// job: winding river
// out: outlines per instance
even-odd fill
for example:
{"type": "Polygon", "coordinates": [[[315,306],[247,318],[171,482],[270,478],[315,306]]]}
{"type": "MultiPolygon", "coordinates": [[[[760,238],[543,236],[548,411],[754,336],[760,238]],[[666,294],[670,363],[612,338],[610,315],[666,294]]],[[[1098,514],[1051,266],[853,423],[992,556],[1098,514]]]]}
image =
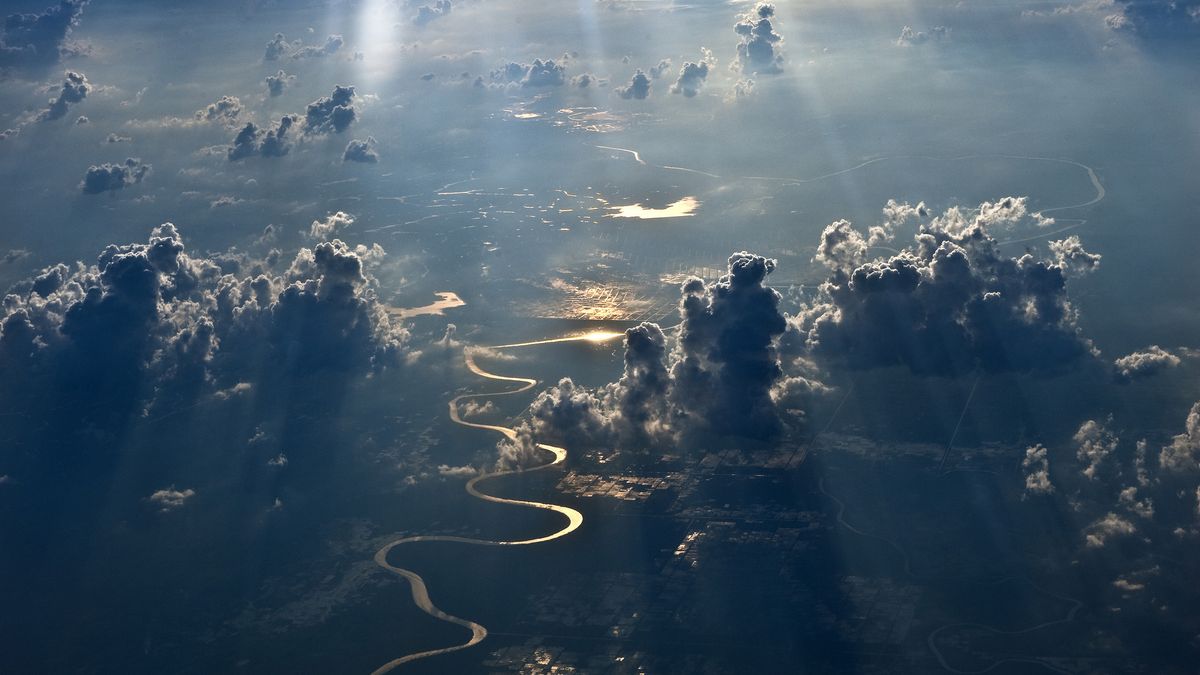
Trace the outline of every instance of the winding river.
{"type": "MultiPolygon", "coordinates": [[[[521,540],[494,540],[445,535],[416,535],[393,540],[378,550],[373,558],[377,565],[409,581],[413,602],[417,607],[434,618],[466,628],[472,634],[465,642],[451,646],[412,653],[393,659],[374,670],[372,675],[381,675],[412,661],[467,649],[483,641],[488,635],[487,629],[477,622],[452,615],[440,609],[433,603],[423,578],[414,571],[393,565],[388,560],[389,553],[399,546],[421,542],[451,542],[481,546],[523,546],[547,542],[568,535],[583,524],[583,514],[569,507],[533,501],[503,498],[488,494],[479,488],[485,482],[506,475],[545,470],[563,463],[567,457],[567,449],[539,443],[537,447],[551,454],[552,460],[530,468],[496,471],[477,475],[466,483],[465,490],[472,496],[485,501],[552,511],[563,515],[567,520],[562,528],[544,536],[521,540]]],[[[494,393],[458,395],[448,403],[451,421],[462,426],[495,432],[515,441],[518,433],[512,428],[463,420],[458,409],[461,401],[472,399],[517,394],[533,388],[537,383],[536,379],[498,375],[484,370],[476,364],[474,352],[468,348],[464,353],[465,364],[472,373],[487,379],[521,384],[513,389],[494,393]]],[[[582,341],[600,343],[623,337],[624,333],[592,332],[586,334],[495,346],[493,350],[527,347],[561,342],[582,341]]]]}

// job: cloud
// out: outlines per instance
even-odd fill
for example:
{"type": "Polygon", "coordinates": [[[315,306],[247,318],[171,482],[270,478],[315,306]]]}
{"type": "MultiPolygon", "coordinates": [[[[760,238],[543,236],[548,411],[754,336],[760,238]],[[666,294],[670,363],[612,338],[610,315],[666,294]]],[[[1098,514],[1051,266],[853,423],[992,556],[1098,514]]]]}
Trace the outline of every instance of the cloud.
{"type": "Polygon", "coordinates": [[[279,122],[266,129],[261,128],[252,122],[248,122],[236,136],[227,151],[227,157],[231,162],[255,155],[266,157],[281,157],[287,154],[290,150],[289,132],[299,120],[298,116],[289,114],[282,117],[279,122]]]}
{"type": "Polygon", "coordinates": [[[1054,492],[1054,487],[1050,479],[1049,472],[1048,451],[1041,443],[1027,448],[1021,467],[1026,471],[1025,476],[1025,495],[1044,495],[1054,492]]]}
{"type": "Polygon", "coordinates": [[[1157,345],[1152,345],[1143,351],[1136,351],[1118,358],[1114,362],[1114,366],[1118,380],[1124,382],[1153,375],[1165,370],[1177,367],[1181,364],[1181,358],[1157,345]]]}
{"type": "Polygon", "coordinates": [[[62,0],[39,13],[23,13],[7,15],[3,25],[3,31],[0,35],[0,67],[18,66],[53,63],[57,62],[66,49],[67,41],[74,27],[78,25],[80,15],[89,0],[62,0]]]}
{"type": "Polygon", "coordinates": [[[780,49],[784,38],[775,32],[772,20],[775,14],[774,4],[759,3],[751,11],[740,17],[734,26],[734,30],[739,36],[739,41],[736,47],[737,57],[733,64],[735,70],[748,74],[777,74],[783,71],[784,57],[780,49]]]}
{"type": "Polygon", "coordinates": [[[147,500],[158,507],[161,512],[165,513],[179,508],[183,506],[196,495],[196,490],[189,488],[182,490],[178,490],[173,486],[167,488],[158,490],[150,495],[147,500]]]}
{"type": "Polygon", "coordinates": [[[219,122],[228,127],[235,127],[243,111],[242,104],[237,97],[225,95],[205,108],[194,113],[194,118],[199,121],[206,122],[219,122]]]}
{"type": "Polygon", "coordinates": [[[309,134],[340,133],[344,131],[353,123],[357,116],[357,112],[353,105],[356,89],[352,86],[346,86],[336,85],[329,97],[322,97],[308,104],[304,119],[304,131],[309,134]]]}
{"type": "Polygon", "coordinates": [[[649,76],[653,79],[659,79],[665,75],[670,69],[672,65],[672,61],[669,59],[663,59],[656,65],[650,68],[648,72],[649,76]]]}
{"type": "Polygon", "coordinates": [[[651,82],[648,76],[639,68],[633,76],[629,84],[624,87],[619,87],[615,90],[620,97],[627,100],[632,99],[643,100],[649,96],[651,87],[651,82]]]}
{"type": "Polygon", "coordinates": [[[368,136],[365,140],[353,139],[347,144],[343,154],[343,162],[372,163],[378,163],[379,156],[375,149],[377,145],[376,139],[372,136],[368,136]]]}
{"type": "Polygon", "coordinates": [[[1090,480],[1098,479],[1098,472],[1105,461],[1116,449],[1118,442],[1117,436],[1109,430],[1106,424],[1091,419],[1082,424],[1074,435],[1072,439],[1077,446],[1077,458],[1083,467],[1082,474],[1090,480]]]}
{"type": "Polygon", "coordinates": [[[316,241],[328,241],[352,225],[355,221],[354,215],[339,211],[328,215],[324,220],[314,220],[311,225],[308,234],[309,239],[316,241]]]}
{"type": "Polygon", "coordinates": [[[1092,548],[1102,547],[1111,539],[1131,535],[1137,533],[1137,528],[1127,519],[1114,513],[1110,512],[1089,525],[1085,531],[1085,542],[1087,547],[1092,548]]]}
{"type": "Polygon", "coordinates": [[[50,389],[38,396],[73,396],[82,391],[111,410],[151,409],[174,399],[208,395],[227,399],[315,372],[344,376],[401,366],[408,334],[379,301],[366,262],[386,255],[381,247],[351,247],[336,238],[299,251],[285,271],[273,272],[269,263],[241,256],[190,257],[176,228],[169,222],[154,229],[146,243],[107,246],[93,264],[54,265],[13,287],[0,313],[0,394],[12,401],[18,385],[26,391],[43,384],[50,389]]]}
{"type": "Polygon", "coordinates": [[[478,469],[470,466],[451,466],[443,464],[438,466],[438,474],[443,477],[468,478],[475,476],[479,473],[478,469]]]}
{"type": "Polygon", "coordinates": [[[114,192],[134,184],[140,183],[151,170],[151,165],[143,163],[139,158],[127,158],[123,164],[115,164],[107,163],[97,166],[90,166],[79,186],[83,194],[99,194],[107,191],[114,192]]]}
{"type": "Polygon", "coordinates": [[[92,88],[85,75],[72,71],[67,71],[58,96],[50,101],[49,107],[37,116],[37,121],[44,122],[60,119],[65,116],[71,106],[84,100],[90,92],[92,88]]]}
{"type": "Polygon", "coordinates": [[[283,94],[284,90],[289,86],[295,82],[295,77],[286,73],[282,70],[278,70],[275,75],[269,75],[264,79],[268,89],[268,93],[270,97],[277,97],[283,94]]]}
{"type": "Polygon", "coordinates": [[[432,5],[423,5],[418,8],[416,17],[413,18],[413,23],[418,26],[424,26],[432,22],[449,14],[452,9],[452,4],[450,0],[438,0],[432,5]]]}
{"type": "Polygon", "coordinates": [[[528,420],[518,426],[518,439],[499,443],[501,465],[519,465],[536,456],[535,439],[581,447],[619,447],[635,449],[689,442],[719,442],[719,438],[764,439],[776,436],[784,429],[779,391],[785,381],[776,346],[787,325],[779,306],[780,294],[763,284],[777,263],[772,259],[741,251],[729,257],[727,274],[712,284],[693,277],[681,286],[680,337],[672,349],[659,325],[646,322],[625,331],[624,372],[619,380],[595,390],[579,386],[567,377],[539,395],[530,406],[528,420]]]}
{"type": "Polygon", "coordinates": [[[1159,463],[1165,469],[1172,472],[1193,472],[1200,471],[1200,401],[1192,406],[1186,419],[1184,432],[1173,437],[1172,442],[1161,450],[1159,457],[1159,463]]]}
{"type": "Polygon", "coordinates": [[[266,61],[275,61],[286,55],[290,52],[292,47],[287,41],[284,33],[276,33],[272,40],[267,43],[263,59],[266,61]]]}
{"type": "MultiPolygon", "coordinates": [[[[920,226],[912,245],[887,258],[866,258],[870,243],[846,221],[833,222],[822,234],[816,258],[833,272],[819,288],[817,298],[789,321],[802,338],[808,354],[820,364],[855,369],[904,366],[917,373],[947,375],[975,370],[1055,373],[1096,354],[1094,347],[1079,332],[1076,312],[1066,296],[1067,278],[1081,267],[1073,261],[1089,259],[1078,243],[1051,242],[1051,250],[1071,252],[1042,260],[1029,252],[1013,259],[1000,254],[990,229],[1011,226],[1018,220],[1040,222],[1025,212],[1022,199],[1010,198],[984,203],[972,215],[956,207],[920,226]]],[[[903,207],[892,202],[884,217],[918,214],[924,207],[903,207]]],[[[872,239],[889,235],[889,225],[872,231],[872,239]]]]}
{"type": "Polygon", "coordinates": [[[930,41],[940,41],[946,38],[949,33],[949,29],[944,26],[936,26],[930,29],[928,33],[916,30],[906,24],[901,30],[896,42],[896,46],[905,46],[920,45],[930,41]]]}
{"type": "Polygon", "coordinates": [[[523,87],[537,87],[560,86],[566,82],[565,65],[556,62],[552,59],[543,60],[537,58],[530,64],[525,64],[514,62],[510,62],[500,69],[492,71],[490,78],[495,83],[503,85],[519,85],[523,87]]]}
{"type": "Polygon", "coordinates": [[[577,88],[584,89],[589,87],[597,81],[596,77],[590,73],[583,73],[583,74],[576,76],[571,79],[571,85],[577,88]]]}
{"type": "Polygon", "coordinates": [[[124,136],[114,133],[109,133],[107,137],[105,142],[109,144],[114,144],[118,143],[131,142],[132,138],[128,136],[124,136]]]}
{"type": "Polygon", "coordinates": [[[332,34],[327,37],[325,43],[321,45],[305,45],[299,40],[288,42],[283,33],[276,33],[272,40],[267,43],[264,54],[264,61],[276,61],[284,57],[289,57],[293,59],[312,58],[319,58],[334,55],[344,46],[344,38],[338,34],[332,34]]]}
{"type": "Polygon", "coordinates": [[[711,68],[716,67],[716,60],[713,56],[711,50],[701,48],[702,56],[698,62],[685,62],[681,68],[677,80],[670,86],[670,93],[681,94],[688,98],[696,96],[706,80],[711,68]]]}

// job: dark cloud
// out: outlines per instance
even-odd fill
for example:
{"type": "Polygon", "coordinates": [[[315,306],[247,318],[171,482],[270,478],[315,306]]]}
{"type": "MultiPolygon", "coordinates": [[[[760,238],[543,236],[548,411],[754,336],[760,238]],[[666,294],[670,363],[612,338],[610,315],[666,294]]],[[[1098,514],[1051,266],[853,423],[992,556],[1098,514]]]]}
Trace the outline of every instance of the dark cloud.
{"type": "Polygon", "coordinates": [[[419,26],[424,26],[435,20],[443,17],[449,14],[452,9],[452,4],[450,0],[438,0],[432,5],[423,5],[417,8],[417,16],[413,18],[413,23],[419,26]]]}
{"type": "Polygon", "coordinates": [[[1119,381],[1126,381],[1149,376],[1180,365],[1181,359],[1176,355],[1156,345],[1153,345],[1142,351],[1136,351],[1118,358],[1114,362],[1114,367],[1119,381]]]}
{"type": "Polygon", "coordinates": [[[59,60],[72,30],[78,24],[83,8],[88,4],[88,0],[63,0],[39,13],[24,13],[8,15],[4,22],[3,31],[0,35],[0,67],[55,63],[59,60]]]}
{"type": "Polygon", "coordinates": [[[84,194],[99,194],[107,191],[114,192],[134,184],[140,183],[151,170],[151,165],[143,163],[139,158],[127,158],[123,164],[114,164],[106,163],[99,166],[94,165],[89,167],[79,187],[84,194]]]}
{"type": "Polygon", "coordinates": [[[301,249],[285,272],[271,272],[269,264],[239,255],[220,259],[188,256],[178,230],[169,223],[154,229],[147,243],[108,246],[93,265],[54,265],[11,289],[0,317],[0,381],[15,386],[14,373],[32,367],[56,382],[101,382],[102,389],[131,401],[157,398],[184,381],[212,393],[261,377],[331,368],[341,372],[360,372],[399,364],[408,333],[391,319],[376,295],[375,284],[366,267],[386,255],[380,247],[351,247],[336,239],[301,249]]]}
{"type": "Polygon", "coordinates": [[[343,154],[343,162],[373,163],[377,163],[379,158],[378,154],[375,149],[377,142],[373,136],[369,136],[364,140],[353,139],[349,142],[346,147],[343,154]]]}
{"type": "Polygon", "coordinates": [[[536,59],[530,64],[525,64],[513,62],[508,63],[501,69],[493,71],[490,76],[493,82],[504,85],[511,84],[518,84],[523,87],[537,87],[560,86],[566,82],[565,66],[550,59],[546,60],[536,59]]]}
{"type": "Polygon", "coordinates": [[[501,464],[520,464],[536,456],[534,439],[546,442],[560,441],[572,446],[641,448],[673,445],[688,440],[712,443],[724,438],[765,439],[778,435],[785,427],[779,400],[786,381],[777,348],[787,322],[779,307],[780,295],[764,284],[776,261],[741,251],[729,257],[728,273],[712,284],[691,277],[681,288],[679,339],[672,350],[663,331],[654,323],[643,323],[625,331],[624,373],[619,380],[597,390],[580,387],[567,377],[537,397],[529,410],[529,420],[520,426],[517,441],[500,443],[501,464]]]}
{"type": "MultiPolygon", "coordinates": [[[[791,319],[792,326],[803,336],[808,353],[820,363],[858,369],[901,365],[918,373],[947,375],[975,370],[1057,372],[1096,354],[1090,342],[1081,336],[1066,290],[1068,276],[1093,268],[1100,258],[1084,251],[1076,239],[1050,243],[1055,258],[1040,259],[1030,252],[1014,258],[1001,255],[989,231],[1024,219],[1040,225],[1039,216],[1026,214],[1023,199],[1012,198],[984,203],[971,215],[956,207],[920,226],[913,245],[888,258],[866,259],[869,243],[847,221],[837,221],[823,231],[816,258],[834,271],[820,287],[817,300],[791,319]]],[[[888,228],[873,230],[872,238],[887,236],[888,228]]],[[[909,207],[903,213],[919,212],[923,207],[909,207]]]]}
{"type": "Polygon", "coordinates": [[[85,75],[72,71],[67,71],[58,96],[50,100],[49,107],[38,115],[37,120],[43,122],[60,119],[65,116],[71,106],[84,100],[90,92],[92,88],[85,75]]]}
{"type": "Polygon", "coordinates": [[[597,81],[594,75],[588,73],[584,73],[574,77],[571,80],[572,86],[582,89],[588,88],[597,81]]]}
{"type": "Polygon", "coordinates": [[[695,97],[704,84],[711,68],[717,64],[710,50],[703,49],[701,61],[695,62],[685,62],[682,67],[676,80],[670,87],[671,93],[683,95],[688,98],[695,97]]]}
{"type": "Polygon", "coordinates": [[[747,74],[776,74],[782,72],[784,59],[780,47],[784,38],[775,32],[772,20],[775,13],[774,5],[766,3],[758,3],[750,12],[740,17],[733,29],[740,37],[737,47],[736,69],[747,74]]]}
{"type": "Polygon", "coordinates": [[[290,148],[289,132],[300,119],[295,115],[284,115],[279,122],[266,129],[261,128],[252,122],[248,122],[236,136],[227,151],[227,156],[230,161],[235,161],[248,157],[258,155],[265,157],[281,157],[289,152],[290,148]]]}
{"type": "Polygon", "coordinates": [[[320,98],[307,105],[304,121],[304,131],[309,134],[340,133],[346,130],[356,119],[357,112],[353,105],[356,89],[352,86],[343,86],[339,85],[334,87],[330,96],[320,98]]]}
{"type": "Polygon", "coordinates": [[[225,95],[202,110],[195,111],[194,116],[196,120],[207,122],[219,122],[226,126],[232,127],[236,125],[243,111],[242,104],[237,97],[225,95]]]}
{"type": "Polygon", "coordinates": [[[295,77],[286,73],[282,70],[278,70],[275,75],[268,75],[265,79],[269,96],[274,97],[281,96],[287,86],[291,85],[295,81],[295,77]]]}
{"type": "Polygon", "coordinates": [[[648,97],[650,93],[651,85],[650,79],[642,70],[638,69],[633,76],[629,84],[624,87],[619,87],[615,90],[620,97],[627,100],[632,99],[642,100],[648,97]]]}

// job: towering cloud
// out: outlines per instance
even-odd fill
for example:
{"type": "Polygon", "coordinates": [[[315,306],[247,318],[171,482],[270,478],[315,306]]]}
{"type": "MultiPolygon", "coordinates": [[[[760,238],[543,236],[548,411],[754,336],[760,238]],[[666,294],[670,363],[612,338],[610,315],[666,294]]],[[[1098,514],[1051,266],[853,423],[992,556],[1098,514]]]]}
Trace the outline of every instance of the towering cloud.
{"type": "MultiPolygon", "coordinates": [[[[846,220],[833,223],[823,231],[816,258],[834,271],[821,286],[817,300],[792,319],[792,326],[802,335],[812,356],[825,364],[859,369],[901,365],[919,373],[949,375],[973,370],[1055,372],[1096,354],[1090,342],[1081,336],[1066,291],[1067,278],[1093,268],[1100,258],[1083,250],[1076,238],[1050,243],[1055,258],[1038,260],[1031,252],[1012,258],[1001,255],[989,229],[1010,226],[1023,219],[1038,225],[1045,219],[1026,213],[1023,199],[1011,198],[982,204],[971,215],[956,207],[920,226],[913,245],[888,258],[867,259],[868,242],[846,220]]],[[[872,238],[888,236],[889,229],[873,230],[872,238]]]]}
{"type": "Polygon", "coordinates": [[[776,347],[787,323],[779,308],[780,295],[764,284],[776,261],[743,251],[730,256],[727,274],[710,284],[693,277],[682,285],[680,337],[672,350],[662,329],[647,322],[626,330],[623,377],[599,390],[586,389],[566,378],[536,398],[515,442],[500,443],[501,463],[519,464],[536,456],[535,441],[564,442],[577,447],[606,447],[646,448],[689,439],[720,443],[722,438],[770,438],[784,429],[778,397],[784,381],[776,347]]]}
{"type": "Polygon", "coordinates": [[[670,88],[671,93],[682,94],[689,99],[696,96],[706,80],[711,68],[715,67],[716,61],[709,49],[701,48],[702,56],[698,62],[685,62],[680,71],[678,77],[670,88]]]}
{"type": "Polygon", "coordinates": [[[621,98],[626,100],[633,99],[642,100],[648,97],[651,89],[651,82],[649,77],[639,68],[633,76],[629,84],[623,87],[619,87],[615,90],[621,98]]]}
{"type": "Polygon", "coordinates": [[[290,143],[289,132],[299,119],[296,115],[284,115],[279,122],[266,129],[259,127],[252,122],[248,122],[236,136],[227,151],[227,157],[231,162],[255,155],[266,157],[281,157],[290,151],[290,143]]]}
{"type": "Polygon", "coordinates": [[[0,67],[53,63],[58,61],[73,28],[78,24],[80,15],[89,0],[63,0],[39,13],[25,13],[11,14],[6,17],[0,37],[0,67]]]}
{"type": "Polygon", "coordinates": [[[37,120],[44,122],[60,119],[65,116],[71,106],[84,100],[91,91],[91,86],[85,75],[72,71],[67,71],[58,96],[50,101],[49,107],[38,115],[37,120]]]}
{"type": "Polygon", "coordinates": [[[206,258],[188,256],[178,230],[170,222],[154,229],[147,243],[108,246],[94,264],[56,265],[13,288],[0,314],[0,395],[20,383],[36,384],[15,374],[34,369],[57,389],[64,382],[100,382],[100,391],[130,402],[156,398],[179,386],[200,387],[212,394],[259,376],[274,377],[329,368],[344,372],[359,372],[398,364],[408,333],[393,321],[376,298],[363,256],[383,256],[382,249],[351,248],[336,238],[299,251],[287,271],[274,273],[267,262],[240,257],[206,258]]]}
{"type": "Polygon", "coordinates": [[[151,170],[151,165],[143,163],[139,158],[127,158],[123,164],[113,164],[107,163],[97,166],[90,166],[79,186],[83,194],[99,194],[107,191],[114,192],[134,184],[140,183],[151,170]]]}
{"type": "Polygon", "coordinates": [[[784,59],[780,48],[784,38],[775,31],[772,21],[775,14],[774,4],[759,3],[749,12],[741,17],[734,26],[734,30],[740,37],[736,48],[737,56],[734,65],[736,69],[745,74],[776,74],[782,72],[784,59]]]}
{"type": "Polygon", "coordinates": [[[281,96],[288,85],[295,81],[295,77],[287,74],[282,70],[278,70],[275,75],[270,75],[265,78],[268,90],[269,96],[274,97],[281,96]]]}

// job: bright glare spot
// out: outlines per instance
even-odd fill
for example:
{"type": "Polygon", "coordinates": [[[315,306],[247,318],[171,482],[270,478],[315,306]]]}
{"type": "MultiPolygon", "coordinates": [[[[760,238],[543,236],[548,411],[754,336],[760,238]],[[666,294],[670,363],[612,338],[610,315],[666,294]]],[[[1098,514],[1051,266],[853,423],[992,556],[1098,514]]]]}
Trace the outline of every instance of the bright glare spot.
{"type": "Polygon", "coordinates": [[[592,342],[603,342],[622,337],[626,334],[618,332],[595,331],[582,335],[582,339],[592,342]]]}
{"type": "Polygon", "coordinates": [[[700,204],[699,200],[692,196],[687,196],[661,209],[648,208],[640,204],[613,206],[608,208],[614,211],[608,217],[650,219],[692,216],[700,204]]]}

